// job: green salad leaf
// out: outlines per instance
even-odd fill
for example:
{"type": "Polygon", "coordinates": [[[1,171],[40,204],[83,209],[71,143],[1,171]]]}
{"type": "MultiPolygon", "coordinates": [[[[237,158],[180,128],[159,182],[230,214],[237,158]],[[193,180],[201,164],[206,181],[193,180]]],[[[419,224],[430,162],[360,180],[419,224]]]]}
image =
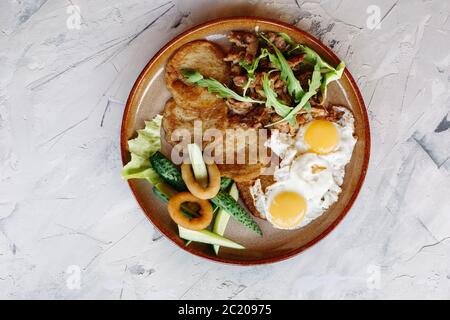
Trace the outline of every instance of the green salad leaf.
{"type": "Polygon", "coordinates": [[[292,38],[288,35],[285,33],[281,32],[277,34],[282,37],[290,46],[289,52],[296,51],[294,50],[299,50],[303,53],[305,53],[304,61],[309,63],[314,64],[318,61],[319,61],[322,73],[329,71],[336,70],[333,67],[322,59],[319,54],[318,54],[312,49],[304,45],[299,44],[292,40],[292,38]]]}
{"type": "Polygon", "coordinates": [[[284,118],[288,115],[292,108],[284,104],[277,99],[277,95],[275,91],[272,89],[271,85],[272,81],[269,78],[270,71],[269,73],[265,73],[263,79],[263,87],[264,93],[266,97],[266,107],[271,108],[269,107],[273,107],[276,113],[284,118]]]}
{"type": "Polygon", "coordinates": [[[245,96],[248,89],[250,85],[254,80],[255,82],[255,72],[258,67],[259,63],[260,60],[266,57],[269,53],[266,49],[262,49],[260,55],[254,59],[252,63],[250,63],[250,64],[245,61],[241,61],[239,62],[240,66],[244,68],[246,70],[248,78],[247,82],[243,89],[243,95],[245,96]]]}
{"type": "Polygon", "coordinates": [[[327,95],[327,90],[328,84],[341,78],[345,68],[345,64],[346,63],[342,62],[336,67],[336,69],[325,74],[324,78],[321,85],[321,90],[323,102],[326,99],[327,95]]]}
{"type": "Polygon", "coordinates": [[[313,71],[311,80],[309,82],[309,88],[307,92],[305,92],[298,103],[293,109],[291,108],[290,112],[281,120],[269,125],[274,125],[286,121],[293,122],[297,113],[303,108],[310,109],[309,99],[316,95],[319,88],[321,88],[322,82],[322,76],[320,70],[320,62],[317,62],[314,67],[314,71],[313,71]]]}
{"type": "Polygon", "coordinates": [[[290,46],[290,47],[287,53],[290,54],[295,51],[301,49],[302,49],[303,46],[299,44],[294,42],[290,36],[283,32],[279,32],[278,35],[282,37],[290,46]]]}
{"type": "Polygon", "coordinates": [[[138,178],[145,179],[154,185],[162,181],[158,174],[153,169],[148,158],[161,149],[160,131],[162,118],[162,115],[157,115],[150,121],[145,121],[145,128],[137,131],[138,135],[136,138],[128,141],[128,148],[131,155],[131,159],[123,168],[121,174],[123,179],[136,179],[138,178]]]}
{"type": "Polygon", "coordinates": [[[278,33],[291,47],[290,52],[295,50],[299,50],[305,54],[304,61],[315,65],[319,63],[320,71],[324,75],[323,77],[321,86],[322,100],[325,101],[327,94],[327,86],[332,82],[338,80],[342,77],[343,72],[345,68],[345,64],[342,60],[336,68],[333,67],[321,58],[319,54],[312,49],[306,46],[296,43],[292,40],[290,36],[285,33],[278,33]]]}
{"type": "Polygon", "coordinates": [[[266,37],[261,32],[260,36],[274,49],[275,55],[269,55],[269,58],[274,65],[281,71],[281,79],[286,82],[289,94],[294,97],[294,101],[299,101],[304,93],[304,92],[299,81],[295,76],[292,69],[290,68],[289,64],[281,51],[266,37]]]}
{"type": "Polygon", "coordinates": [[[202,74],[197,71],[188,70],[184,69],[186,70],[182,70],[182,75],[186,78],[187,82],[197,85],[201,87],[207,88],[209,92],[213,93],[222,98],[232,98],[238,101],[244,102],[257,103],[264,103],[264,101],[255,100],[249,97],[244,97],[240,95],[221,83],[217,80],[212,78],[204,78],[202,74]]]}
{"type": "Polygon", "coordinates": [[[312,49],[306,46],[302,46],[302,50],[305,54],[304,61],[308,63],[308,62],[312,64],[318,62],[319,62],[322,74],[323,73],[328,73],[326,72],[337,70],[321,58],[319,54],[318,54],[312,49]]]}
{"type": "Polygon", "coordinates": [[[254,75],[255,72],[259,64],[259,61],[263,58],[265,58],[268,54],[268,50],[263,48],[261,51],[260,55],[254,59],[252,63],[250,63],[250,64],[243,60],[238,63],[246,70],[248,74],[254,75]]]}

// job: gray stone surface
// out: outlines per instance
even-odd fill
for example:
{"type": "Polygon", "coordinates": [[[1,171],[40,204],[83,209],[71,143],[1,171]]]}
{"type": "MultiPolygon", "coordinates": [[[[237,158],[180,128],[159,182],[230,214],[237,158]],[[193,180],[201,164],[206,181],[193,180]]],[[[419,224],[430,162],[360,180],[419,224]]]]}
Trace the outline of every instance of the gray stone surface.
{"type": "Polygon", "coordinates": [[[95,298],[102,299],[163,298],[186,299],[219,298],[231,299],[382,298],[450,298],[450,160],[450,111],[450,3],[446,1],[397,0],[381,1],[222,1],[188,0],[182,1],[28,0],[0,2],[0,298],[95,298]],[[292,23],[318,37],[346,62],[362,91],[370,116],[373,146],[369,172],[360,196],[344,221],[325,239],[301,255],[279,264],[246,268],[221,265],[199,259],[180,250],[159,234],[147,221],[120,176],[119,131],[124,104],[134,80],[152,55],[168,40],[191,26],[215,17],[245,14],[266,16],[292,23]],[[79,7],[81,16],[77,17],[74,5],[79,7]]]}

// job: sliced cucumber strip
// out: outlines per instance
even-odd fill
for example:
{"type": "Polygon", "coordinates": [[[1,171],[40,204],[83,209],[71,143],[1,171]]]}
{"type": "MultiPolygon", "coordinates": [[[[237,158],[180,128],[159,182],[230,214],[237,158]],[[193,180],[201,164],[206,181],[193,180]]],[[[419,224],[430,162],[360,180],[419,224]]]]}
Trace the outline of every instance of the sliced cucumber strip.
{"type": "Polygon", "coordinates": [[[190,160],[195,179],[202,187],[206,187],[208,183],[208,174],[206,166],[203,157],[202,150],[198,145],[194,143],[195,144],[188,144],[187,147],[190,160]]]}
{"type": "Polygon", "coordinates": [[[246,249],[243,246],[235,242],[208,230],[203,230],[197,231],[191,230],[178,226],[179,230],[179,234],[180,238],[187,240],[222,246],[237,249],[246,249]]]}
{"type": "Polygon", "coordinates": [[[262,236],[262,231],[259,226],[248,212],[234,199],[225,191],[221,190],[216,196],[210,199],[211,203],[221,208],[226,210],[230,215],[245,226],[253,231],[260,236],[262,236]]]}
{"type": "MultiPolygon", "coordinates": [[[[220,208],[217,214],[215,219],[213,228],[213,232],[221,236],[223,236],[230,218],[230,215],[222,208],[220,208]]],[[[230,189],[229,193],[231,197],[237,201],[239,197],[239,193],[235,183],[233,183],[230,189]]],[[[219,251],[220,246],[218,245],[213,245],[213,248],[216,254],[217,256],[219,251]]]]}

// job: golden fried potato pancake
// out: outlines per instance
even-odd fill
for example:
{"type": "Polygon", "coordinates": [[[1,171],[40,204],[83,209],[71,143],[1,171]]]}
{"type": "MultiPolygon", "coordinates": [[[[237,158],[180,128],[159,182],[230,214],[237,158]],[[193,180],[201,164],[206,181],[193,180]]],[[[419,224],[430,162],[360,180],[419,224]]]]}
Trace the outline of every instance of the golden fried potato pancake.
{"type": "Polygon", "coordinates": [[[228,177],[232,179],[236,182],[245,182],[253,180],[257,177],[261,175],[265,168],[263,164],[259,162],[255,164],[219,164],[217,165],[223,176],[228,177]]]}
{"type": "Polygon", "coordinates": [[[227,108],[225,103],[221,100],[220,100],[214,105],[201,109],[191,109],[182,107],[176,103],[174,99],[169,99],[166,104],[163,113],[162,126],[165,133],[165,138],[172,146],[176,145],[179,141],[176,130],[187,129],[191,135],[193,140],[195,121],[199,121],[199,123],[202,127],[202,132],[205,132],[207,129],[212,128],[217,129],[223,132],[226,127],[227,121],[227,108]]]}
{"type": "Polygon", "coordinates": [[[229,64],[222,59],[226,56],[220,46],[211,42],[204,40],[197,40],[188,43],[179,48],[175,54],[171,57],[166,66],[165,73],[165,78],[166,84],[177,104],[182,107],[195,108],[207,108],[223,99],[217,97],[214,93],[209,93],[207,89],[184,82],[184,78],[181,72],[184,69],[195,70],[199,72],[205,77],[211,77],[225,84],[229,82],[229,64]]]}
{"type": "MultiPolygon", "coordinates": [[[[163,113],[162,125],[165,135],[165,140],[173,146],[180,142],[179,135],[182,129],[187,130],[191,136],[191,142],[193,142],[195,121],[200,121],[199,123],[202,127],[202,132],[205,133],[209,129],[217,129],[225,140],[226,130],[228,127],[227,105],[221,100],[216,104],[207,108],[199,109],[193,109],[181,107],[176,103],[174,99],[169,99],[166,104],[163,113]]],[[[266,167],[260,162],[254,163],[247,163],[243,164],[217,164],[222,175],[229,177],[236,181],[247,181],[252,180],[259,176],[266,167]]],[[[227,153],[231,152],[235,152],[234,159],[237,159],[236,151],[238,146],[234,145],[235,149],[229,146],[228,150],[225,146],[221,162],[225,163],[227,153]]],[[[204,141],[202,147],[205,148],[210,142],[204,141]]],[[[245,143],[243,148],[249,148],[245,143]]],[[[246,150],[240,152],[246,152],[246,150]]]]}
{"type": "MultiPolygon", "coordinates": [[[[247,208],[253,215],[262,219],[265,219],[261,214],[255,207],[254,203],[253,198],[250,192],[250,187],[255,183],[255,179],[250,181],[242,182],[237,182],[236,185],[238,189],[240,194],[240,198],[243,202],[247,208]]],[[[267,187],[274,183],[273,175],[262,175],[258,177],[260,180],[262,189],[265,193],[267,187]]]]}

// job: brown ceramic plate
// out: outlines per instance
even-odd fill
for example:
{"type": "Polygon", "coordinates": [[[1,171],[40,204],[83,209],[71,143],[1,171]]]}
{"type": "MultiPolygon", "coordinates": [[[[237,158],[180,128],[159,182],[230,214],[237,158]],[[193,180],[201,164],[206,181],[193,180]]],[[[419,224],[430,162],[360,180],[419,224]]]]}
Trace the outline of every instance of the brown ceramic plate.
{"type": "MultiPolygon", "coordinates": [[[[339,200],[320,217],[301,229],[290,231],[276,230],[268,222],[255,218],[265,234],[261,239],[235,221],[231,218],[225,236],[246,246],[246,250],[237,250],[221,248],[219,256],[215,255],[210,245],[193,243],[186,248],[185,241],[179,238],[176,225],[170,218],[167,212],[166,205],[153,195],[150,184],[143,180],[130,180],[129,185],[138,202],[148,218],[161,232],[182,249],[199,256],[220,262],[244,265],[271,263],[285,259],[299,253],[316,243],[330,232],[343,218],[349,210],[356,198],[362,185],[368,165],[370,150],[370,139],[368,117],[362,97],[352,76],[346,68],[342,78],[329,86],[329,102],[346,106],[352,110],[355,118],[355,133],[358,139],[351,161],[346,168],[345,178],[339,200]]],[[[162,111],[165,103],[170,97],[164,82],[164,67],[170,56],[181,46],[196,39],[206,39],[223,45],[227,42],[225,36],[230,30],[253,30],[257,26],[263,31],[285,32],[298,42],[305,44],[319,53],[321,57],[336,67],[340,60],[326,46],[309,34],[289,24],[269,19],[254,17],[235,17],[215,20],[197,26],[181,34],[166,44],[148,63],[138,78],[129,96],[123,118],[121,133],[121,148],[122,160],[125,165],[129,160],[129,154],[127,150],[127,140],[136,136],[136,130],[144,127],[144,120],[149,120],[162,111]]]]}

